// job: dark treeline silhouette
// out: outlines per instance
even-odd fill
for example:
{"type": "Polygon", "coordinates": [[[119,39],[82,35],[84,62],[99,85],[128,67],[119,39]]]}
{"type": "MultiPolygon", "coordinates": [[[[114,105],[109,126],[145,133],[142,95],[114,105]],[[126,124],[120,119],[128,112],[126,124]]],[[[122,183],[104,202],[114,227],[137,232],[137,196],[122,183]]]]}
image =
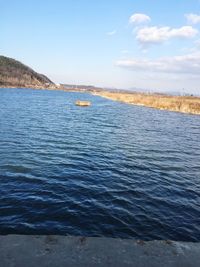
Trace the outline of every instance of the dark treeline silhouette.
{"type": "Polygon", "coordinates": [[[43,86],[47,87],[48,86],[53,85],[53,82],[48,78],[44,75],[38,73],[33,70],[29,67],[14,59],[3,56],[0,56],[0,86],[24,87],[33,87],[31,86],[38,87],[43,86]]]}

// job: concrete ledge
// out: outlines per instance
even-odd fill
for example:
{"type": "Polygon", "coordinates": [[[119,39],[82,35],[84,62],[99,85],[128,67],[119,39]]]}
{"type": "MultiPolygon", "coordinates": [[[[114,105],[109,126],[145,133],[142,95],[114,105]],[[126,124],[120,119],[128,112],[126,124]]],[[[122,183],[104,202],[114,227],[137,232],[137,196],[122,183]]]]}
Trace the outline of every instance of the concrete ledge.
{"type": "Polygon", "coordinates": [[[70,266],[75,267],[91,267],[95,266],[112,267],[121,267],[125,266],[138,267],[200,267],[200,243],[173,242],[171,241],[154,241],[148,242],[132,240],[126,240],[107,238],[93,238],[62,236],[35,236],[13,235],[9,235],[5,236],[0,236],[0,267],[30,267],[34,266],[41,267],[66,267],[70,266]]]}

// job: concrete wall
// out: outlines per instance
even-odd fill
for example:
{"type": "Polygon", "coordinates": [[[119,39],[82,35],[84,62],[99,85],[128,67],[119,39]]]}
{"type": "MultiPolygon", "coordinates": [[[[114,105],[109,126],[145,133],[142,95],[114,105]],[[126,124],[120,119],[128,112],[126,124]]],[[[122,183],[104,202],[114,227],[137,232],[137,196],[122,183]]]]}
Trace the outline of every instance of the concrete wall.
{"type": "Polygon", "coordinates": [[[108,267],[121,267],[125,266],[142,267],[200,267],[200,243],[192,243],[165,241],[156,241],[148,242],[132,240],[126,240],[107,238],[93,238],[62,236],[34,236],[12,235],[0,236],[0,267],[30,267],[34,266],[41,267],[66,267],[70,266],[75,267],[99,266],[108,267]]]}

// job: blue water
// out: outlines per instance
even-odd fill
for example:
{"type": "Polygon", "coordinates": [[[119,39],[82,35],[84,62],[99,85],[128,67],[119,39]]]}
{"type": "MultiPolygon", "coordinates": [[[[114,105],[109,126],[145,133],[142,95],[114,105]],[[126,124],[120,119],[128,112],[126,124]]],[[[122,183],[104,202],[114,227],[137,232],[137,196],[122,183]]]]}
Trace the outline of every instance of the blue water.
{"type": "Polygon", "coordinates": [[[22,89],[0,89],[0,234],[16,233],[31,234],[56,234],[134,238],[149,240],[156,239],[166,239],[190,241],[200,241],[200,116],[190,115],[156,110],[148,108],[123,104],[87,94],[52,91],[41,91],[22,89]],[[85,108],[75,106],[74,102],[78,99],[92,101],[92,106],[85,108]]]}

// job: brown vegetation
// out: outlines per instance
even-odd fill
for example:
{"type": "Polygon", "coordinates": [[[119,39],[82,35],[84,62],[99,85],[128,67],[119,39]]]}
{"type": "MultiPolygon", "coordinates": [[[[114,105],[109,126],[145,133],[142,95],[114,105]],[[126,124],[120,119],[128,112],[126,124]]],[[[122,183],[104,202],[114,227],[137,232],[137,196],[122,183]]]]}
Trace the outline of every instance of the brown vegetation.
{"type": "Polygon", "coordinates": [[[200,97],[184,96],[173,96],[161,94],[150,94],[122,91],[105,91],[104,89],[98,88],[91,86],[77,86],[67,85],[57,86],[45,76],[36,72],[27,66],[16,60],[2,56],[0,56],[0,87],[16,87],[37,88],[55,90],[74,91],[83,92],[87,92],[104,97],[110,99],[130,104],[139,105],[160,109],[194,114],[200,114],[200,97]]]}
{"type": "Polygon", "coordinates": [[[86,107],[91,105],[91,102],[89,101],[83,101],[77,100],[75,104],[78,106],[86,107]]]}
{"type": "Polygon", "coordinates": [[[195,114],[199,114],[200,116],[200,97],[184,96],[174,96],[158,94],[133,93],[128,93],[103,91],[101,92],[96,92],[95,95],[97,95],[110,99],[130,104],[139,105],[155,108],[163,110],[167,110],[181,112],[195,114]]]}
{"type": "Polygon", "coordinates": [[[0,86],[11,87],[36,87],[34,88],[41,87],[48,87],[54,85],[52,81],[51,81],[45,76],[36,72],[27,66],[18,61],[14,60],[14,59],[2,56],[0,56],[0,86]]]}

